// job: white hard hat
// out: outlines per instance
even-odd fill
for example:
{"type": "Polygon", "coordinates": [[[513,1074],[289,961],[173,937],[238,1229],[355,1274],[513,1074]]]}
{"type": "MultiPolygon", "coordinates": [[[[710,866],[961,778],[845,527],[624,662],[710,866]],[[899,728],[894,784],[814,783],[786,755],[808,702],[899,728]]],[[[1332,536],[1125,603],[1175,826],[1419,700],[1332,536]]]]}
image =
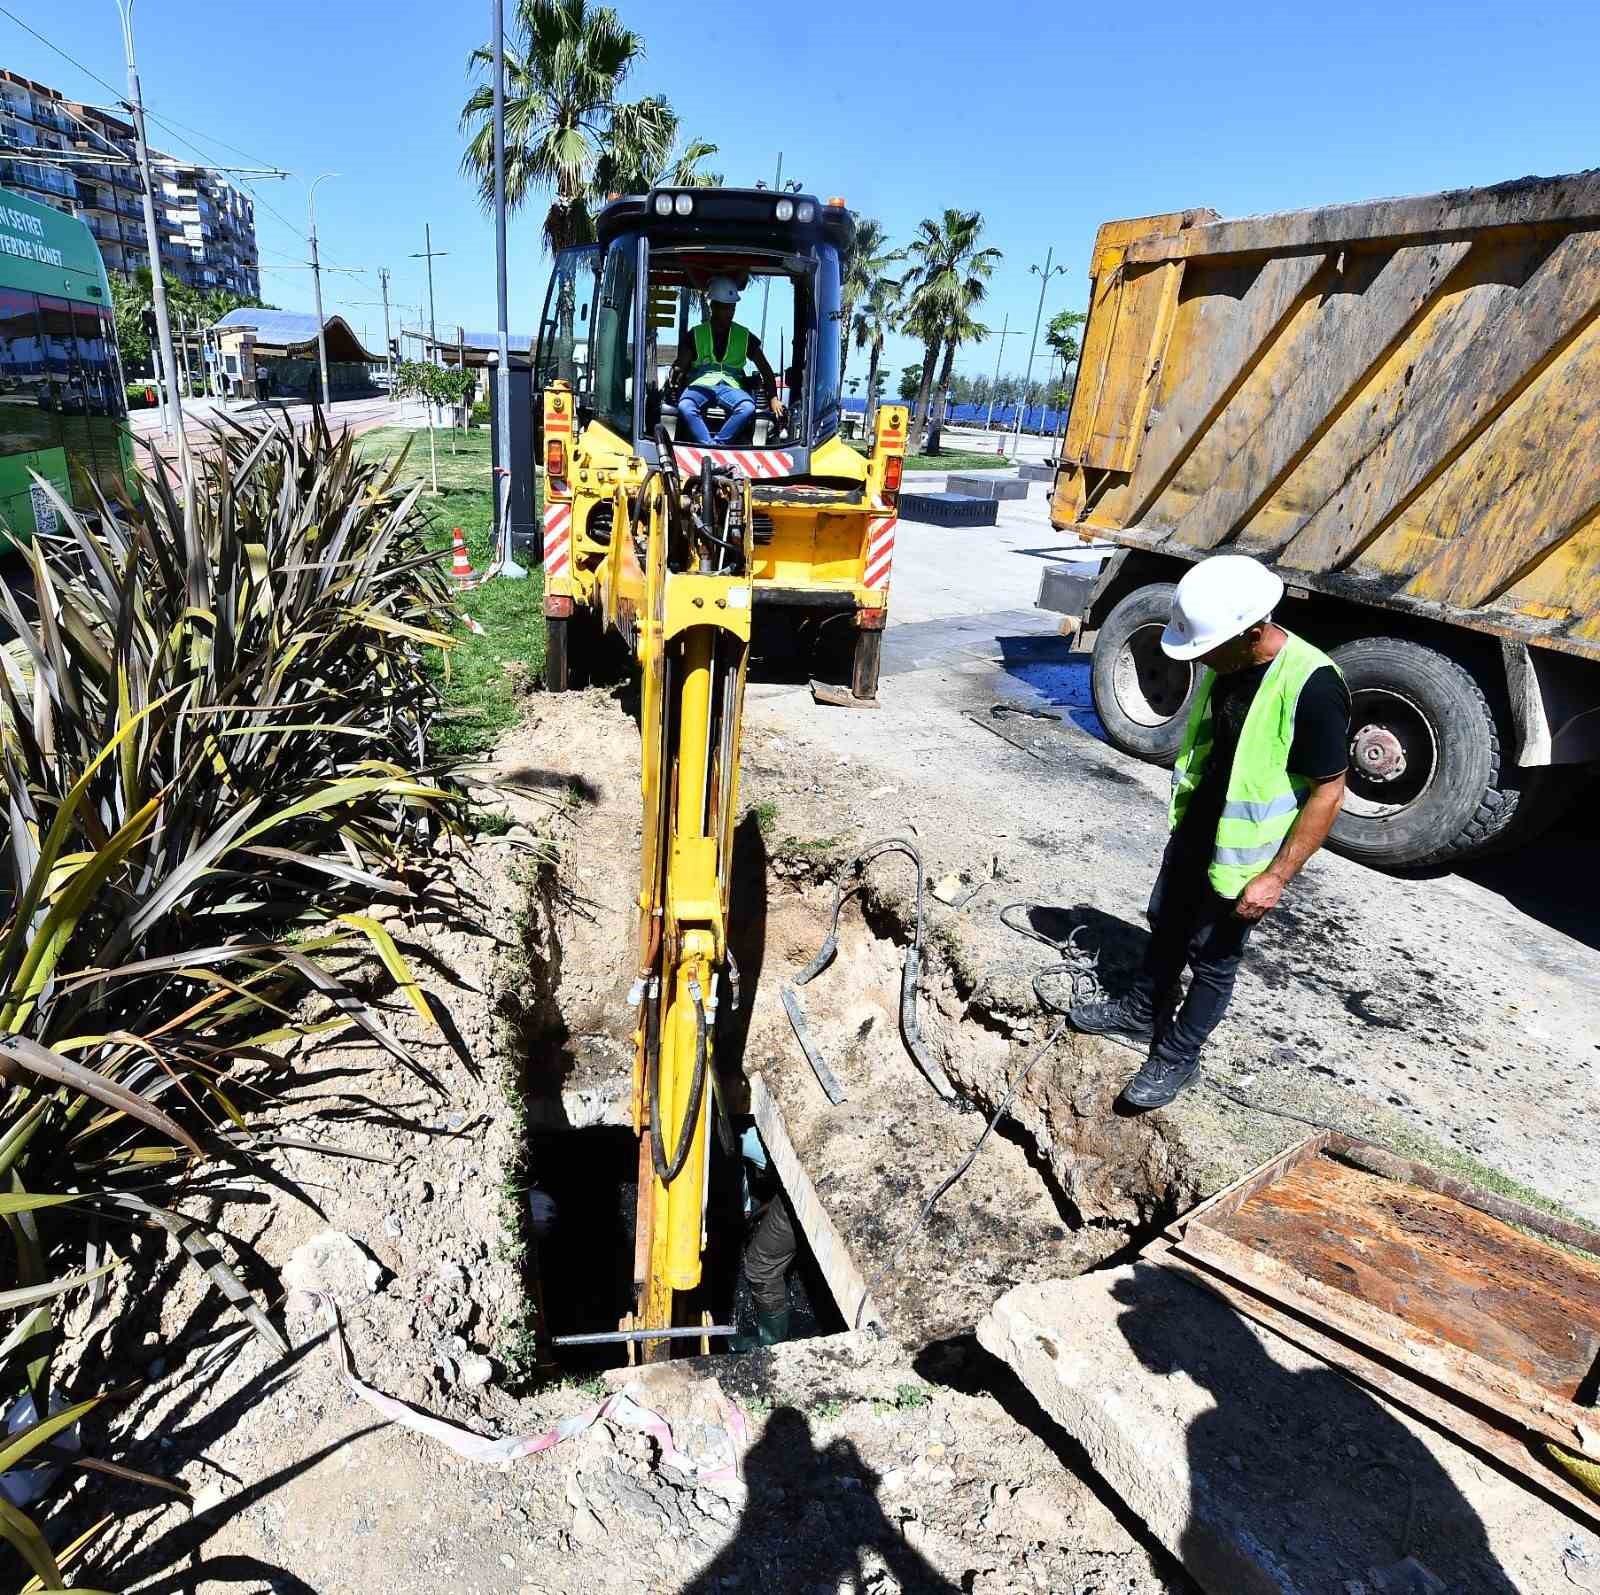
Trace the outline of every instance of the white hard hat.
{"type": "Polygon", "coordinates": [[[1197,563],[1181,578],[1174,593],[1169,622],[1162,633],[1161,645],[1166,655],[1179,660],[1194,660],[1269,617],[1285,592],[1282,580],[1258,561],[1245,555],[1217,555],[1197,563]]]}
{"type": "Polygon", "coordinates": [[[705,289],[706,297],[710,302],[737,305],[740,296],[738,286],[729,276],[720,276],[712,278],[705,289]]]}

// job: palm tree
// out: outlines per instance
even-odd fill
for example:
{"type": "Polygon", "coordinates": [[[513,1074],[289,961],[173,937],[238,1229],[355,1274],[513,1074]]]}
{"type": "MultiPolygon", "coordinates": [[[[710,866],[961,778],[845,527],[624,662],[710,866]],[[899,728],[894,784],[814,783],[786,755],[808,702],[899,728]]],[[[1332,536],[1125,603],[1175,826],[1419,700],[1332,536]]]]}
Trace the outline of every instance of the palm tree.
{"type": "Polygon", "coordinates": [[[914,263],[906,281],[910,294],[905,327],[924,344],[923,371],[909,437],[919,441],[928,416],[933,377],[940,347],[949,343],[945,364],[947,374],[953,364],[955,346],[975,336],[971,312],[986,295],[986,283],[1003,254],[994,247],[978,247],[985,223],[979,212],[946,208],[941,219],[924,218],[907,252],[914,263]]]}
{"type": "MultiPolygon", "coordinates": [[[[612,7],[592,5],[588,0],[516,0],[506,48],[506,199],[510,209],[520,208],[537,188],[555,189],[543,226],[544,240],[552,250],[592,240],[595,202],[612,187],[640,187],[664,168],[678,136],[678,119],[666,100],[658,96],[627,103],[619,99],[621,85],[644,54],[643,36],[625,27],[612,7]]],[[[460,129],[470,134],[461,162],[463,173],[476,182],[486,205],[493,204],[493,84],[480,82],[460,113],[460,129]]],[[[476,75],[492,71],[493,51],[487,44],[470,52],[468,70],[476,75]]]]}
{"type": "Polygon", "coordinates": [[[840,384],[842,388],[846,371],[855,306],[867,296],[889,266],[903,258],[903,252],[886,250],[887,236],[881,223],[869,216],[857,219],[851,245],[841,263],[842,335],[840,341],[840,384]]]}
{"type": "MultiPolygon", "coordinates": [[[[935,399],[929,410],[929,437],[927,452],[938,455],[938,437],[945,411],[947,397],[951,384],[955,355],[959,344],[980,340],[988,335],[989,329],[973,319],[967,307],[957,305],[947,315],[944,328],[945,354],[935,399]]],[[[981,285],[978,298],[982,298],[981,285]]]]}
{"type": "Polygon", "coordinates": [[[879,367],[886,338],[898,329],[903,308],[903,291],[901,281],[880,276],[869,288],[862,306],[854,314],[853,335],[856,348],[871,347],[867,385],[866,435],[871,435],[874,424],[879,367]]]}
{"type": "Polygon", "coordinates": [[[721,187],[725,181],[722,173],[703,170],[702,163],[719,153],[719,146],[702,140],[688,140],[678,153],[670,157],[666,168],[656,181],[660,186],[679,187],[721,187]]]}

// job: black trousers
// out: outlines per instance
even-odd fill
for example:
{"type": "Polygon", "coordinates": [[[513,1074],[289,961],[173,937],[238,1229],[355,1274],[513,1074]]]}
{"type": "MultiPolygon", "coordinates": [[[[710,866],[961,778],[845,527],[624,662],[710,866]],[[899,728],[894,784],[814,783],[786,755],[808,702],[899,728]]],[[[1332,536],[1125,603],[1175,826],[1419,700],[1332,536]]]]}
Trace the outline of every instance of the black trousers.
{"type": "Polygon", "coordinates": [[[1151,937],[1134,994],[1141,1010],[1151,1018],[1154,1028],[1153,1059],[1181,1067],[1191,1066],[1228,1008],[1243,952],[1254,925],[1236,916],[1233,901],[1217,894],[1208,882],[1209,840],[1198,847],[1179,830],[1170,838],[1148,907],[1151,937]],[[1191,976],[1186,992],[1182,983],[1186,967],[1191,976]]]}
{"type": "Polygon", "coordinates": [[[797,1254],[797,1244],[788,1203],[780,1190],[769,1203],[754,1236],[746,1249],[744,1266],[758,1312],[766,1316],[784,1311],[788,1308],[787,1274],[797,1254]]]}

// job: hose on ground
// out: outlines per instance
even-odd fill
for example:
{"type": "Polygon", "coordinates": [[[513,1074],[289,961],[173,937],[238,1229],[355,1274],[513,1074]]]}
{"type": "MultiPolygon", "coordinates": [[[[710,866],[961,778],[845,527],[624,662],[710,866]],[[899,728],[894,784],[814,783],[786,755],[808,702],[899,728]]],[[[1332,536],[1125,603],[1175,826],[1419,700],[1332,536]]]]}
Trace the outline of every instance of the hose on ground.
{"type": "Polygon", "coordinates": [[[692,1144],[703,1100],[708,1070],[708,1041],[706,1013],[697,981],[690,980],[689,991],[695,1012],[696,1030],[695,1062],[689,1107],[682,1121],[677,1147],[670,1162],[666,1154],[660,1097],[660,1047],[656,1049],[650,1073],[650,1126],[652,1159],[656,1174],[664,1185],[670,1185],[682,1171],[692,1144]]]}

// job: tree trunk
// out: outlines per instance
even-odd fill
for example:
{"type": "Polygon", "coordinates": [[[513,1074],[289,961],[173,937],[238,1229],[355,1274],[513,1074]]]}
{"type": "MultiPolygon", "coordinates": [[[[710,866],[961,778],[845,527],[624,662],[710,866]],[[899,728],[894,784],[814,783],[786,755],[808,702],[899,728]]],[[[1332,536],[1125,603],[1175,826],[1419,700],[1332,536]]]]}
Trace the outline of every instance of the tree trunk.
{"type": "Polygon", "coordinates": [[[842,397],[845,390],[844,385],[850,350],[851,323],[853,318],[853,301],[845,301],[842,305],[839,376],[839,390],[842,397]]]}
{"type": "Polygon", "coordinates": [[[922,374],[908,438],[908,452],[920,452],[923,430],[927,420],[933,376],[940,340],[934,339],[926,342],[922,374]]]}
{"type": "Polygon", "coordinates": [[[877,407],[875,397],[883,341],[880,337],[872,343],[866,392],[866,419],[865,436],[873,436],[875,429],[875,412],[877,407]]]}
{"type": "Polygon", "coordinates": [[[952,379],[953,365],[957,347],[954,338],[946,342],[945,356],[934,403],[930,411],[929,434],[926,452],[935,455],[940,453],[940,437],[947,398],[952,379]]]}

